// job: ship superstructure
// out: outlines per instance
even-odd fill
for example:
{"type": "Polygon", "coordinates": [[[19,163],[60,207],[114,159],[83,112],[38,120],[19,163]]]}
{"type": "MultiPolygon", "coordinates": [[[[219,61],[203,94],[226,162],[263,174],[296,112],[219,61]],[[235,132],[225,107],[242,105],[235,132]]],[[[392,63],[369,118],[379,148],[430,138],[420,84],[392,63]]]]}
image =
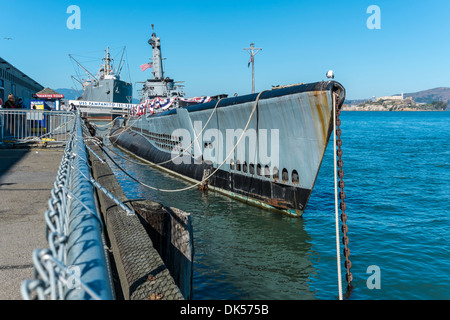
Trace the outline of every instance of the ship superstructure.
{"type": "MultiPolygon", "coordinates": [[[[145,80],[142,90],[141,102],[154,99],[157,97],[163,99],[184,97],[183,87],[180,82],[176,82],[172,79],[168,77],[164,77],[163,60],[161,50],[161,39],[155,35],[157,34],[153,30],[151,37],[148,41],[148,44],[151,45],[153,53],[151,65],[153,70],[153,78],[145,80]]],[[[152,30],[154,27],[152,24],[152,30]]]]}

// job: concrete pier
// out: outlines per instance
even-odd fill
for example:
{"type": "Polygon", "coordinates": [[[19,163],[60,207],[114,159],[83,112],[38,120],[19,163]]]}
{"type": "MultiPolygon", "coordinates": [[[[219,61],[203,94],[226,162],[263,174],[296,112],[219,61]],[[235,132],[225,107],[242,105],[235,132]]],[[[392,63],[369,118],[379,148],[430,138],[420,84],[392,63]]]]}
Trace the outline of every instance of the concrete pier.
{"type": "MultiPolygon", "coordinates": [[[[95,180],[137,214],[129,217],[110,197],[97,190],[98,208],[104,222],[106,240],[109,251],[110,269],[115,286],[115,299],[146,300],[183,300],[192,298],[193,248],[191,219],[189,214],[175,208],[167,208],[160,204],[149,200],[136,201],[127,199],[109,165],[100,161],[97,155],[105,159],[101,149],[91,142],[87,142],[95,156],[89,151],[92,174],[95,180]]],[[[64,148],[59,147],[47,148],[30,147],[26,149],[0,149],[0,300],[22,300],[20,289],[23,280],[34,279],[32,255],[36,249],[45,249],[50,246],[46,238],[46,228],[45,213],[49,208],[49,200],[64,153],[64,148]]]]}
{"type": "Polygon", "coordinates": [[[63,155],[63,149],[59,148],[37,149],[0,149],[0,300],[21,300],[20,288],[22,281],[33,278],[32,252],[36,249],[49,247],[45,234],[45,225],[44,214],[48,207],[47,203],[50,197],[50,193],[63,155]]]}

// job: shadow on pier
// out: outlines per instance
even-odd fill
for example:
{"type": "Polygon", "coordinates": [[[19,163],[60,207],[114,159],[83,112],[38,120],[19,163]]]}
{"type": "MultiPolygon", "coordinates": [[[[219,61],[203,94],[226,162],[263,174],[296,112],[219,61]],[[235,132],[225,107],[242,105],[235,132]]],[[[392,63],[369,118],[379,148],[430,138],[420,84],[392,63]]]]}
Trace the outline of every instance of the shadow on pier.
{"type": "Polygon", "coordinates": [[[2,182],[2,176],[3,176],[8,173],[11,168],[15,165],[31,151],[27,149],[1,149],[0,147],[0,185],[5,184],[3,183],[2,182]]]}

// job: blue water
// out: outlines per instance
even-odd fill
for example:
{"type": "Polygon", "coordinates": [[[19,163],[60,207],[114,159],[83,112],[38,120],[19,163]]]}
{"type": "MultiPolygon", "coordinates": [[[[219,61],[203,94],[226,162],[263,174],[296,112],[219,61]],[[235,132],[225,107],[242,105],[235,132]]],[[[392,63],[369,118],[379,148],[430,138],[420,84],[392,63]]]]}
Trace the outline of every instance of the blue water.
{"type": "MultiPolygon", "coordinates": [[[[348,299],[363,300],[450,299],[450,222],[450,112],[342,112],[344,176],[352,269],[354,287],[348,299]],[[375,281],[368,266],[377,266],[380,271],[375,281]],[[370,290],[370,284],[380,284],[370,290]]],[[[135,183],[117,169],[116,174],[128,198],[144,197],[191,212],[194,229],[194,299],[269,299],[273,300],[304,299],[338,299],[334,205],[333,150],[331,143],[328,148],[310,201],[303,217],[296,219],[250,206],[213,192],[204,195],[196,189],[175,193],[158,193],[135,183]]],[[[173,189],[189,186],[186,182],[154,169],[126,161],[116,156],[116,160],[136,178],[156,187],[173,189]]],[[[345,269],[342,262],[343,285],[345,290],[345,269]]],[[[344,261],[341,244],[341,261],[344,261]]]]}

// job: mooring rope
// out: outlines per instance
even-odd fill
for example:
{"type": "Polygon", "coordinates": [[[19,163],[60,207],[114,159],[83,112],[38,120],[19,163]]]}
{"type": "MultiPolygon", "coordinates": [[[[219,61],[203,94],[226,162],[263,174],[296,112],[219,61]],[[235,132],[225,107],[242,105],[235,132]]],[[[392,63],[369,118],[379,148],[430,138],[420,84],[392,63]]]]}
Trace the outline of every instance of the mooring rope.
{"type": "Polygon", "coordinates": [[[102,127],[106,127],[109,126],[115,122],[115,119],[113,119],[113,120],[105,124],[101,124],[95,123],[94,124],[96,128],[102,127]]]}
{"type": "Polygon", "coordinates": [[[141,185],[150,189],[158,191],[167,192],[179,192],[188,190],[193,188],[201,184],[202,184],[215,174],[225,163],[237,147],[248,128],[248,127],[258,105],[262,93],[266,92],[267,90],[260,92],[257,97],[254,105],[245,127],[243,131],[233,148],[229,153],[223,162],[209,175],[204,178],[200,181],[190,186],[184,188],[178,189],[162,189],[151,186],[140,181],[134,178],[112,159],[112,157],[100,146],[105,153],[117,167],[132,179],[141,185]]]}
{"type": "MultiPolygon", "coordinates": [[[[345,267],[347,271],[346,277],[347,283],[348,281],[347,291],[345,295],[345,299],[349,297],[353,289],[352,283],[353,277],[351,271],[350,250],[348,246],[349,244],[348,232],[347,219],[345,199],[345,195],[344,188],[345,184],[343,180],[344,175],[343,166],[342,153],[343,155],[342,146],[342,142],[341,137],[342,131],[340,128],[341,123],[340,116],[341,110],[336,109],[336,135],[337,137],[336,144],[338,148],[336,153],[338,157],[337,164],[339,169],[338,172],[339,181],[338,184],[340,190],[339,194],[340,202],[341,216],[342,226],[341,230],[343,234],[342,241],[344,247],[343,252],[345,259],[345,267]]],[[[338,95],[335,93],[335,98],[338,99],[338,95]]]]}
{"type": "Polygon", "coordinates": [[[194,143],[195,142],[197,141],[200,136],[204,131],[210,121],[218,106],[222,98],[220,98],[215,105],[215,106],[211,113],[209,118],[198,135],[195,138],[188,147],[183,149],[183,151],[173,158],[156,164],[151,164],[156,166],[168,163],[178,158],[182,155],[188,150],[189,150],[194,143]]]}
{"type": "MultiPolygon", "coordinates": [[[[219,102],[224,98],[220,98],[215,105],[207,121],[200,132],[199,133],[187,148],[183,148],[185,149],[175,157],[165,161],[158,163],[149,163],[134,161],[123,156],[116,152],[111,148],[110,149],[107,145],[103,145],[112,152],[125,160],[130,162],[133,163],[146,166],[150,165],[151,166],[158,166],[163,164],[168,163],[178,158],[190,149],[191,146],[197,141],[200,136],[204,131],[209,123],[219,104],[219,102]]],[[[124,130],[118,135],[120,136],[125,130],[124,130]]],[[[110,136],[108,137],[114,137],[114,135],[110,136]]]]}
{"type": "Polygon", "coordinates": [[[105,135],[104,138],[109,138],[118,136],[117,137],[118,140],[120,136],[120,135],[125,132],[131,129],[134,124],[141,119],[142,115],[140,116],[136,119],[135,118],[134,122],[125,129],[123,130],[117,135],[114,133],[111,135],[105,135]]]}
{"type": "Polygon", "coordinates": [[[345,258],[345,267],[347,271],[346,278],[348,283],[345,298],[347,299],[351,294],[353,287],[351,283],[353,279],[351,271],[351,262],[349,258],[350,252],[348,245],[349,241],[347,234],[348,230],[347,221],[347,216],[345,212],[346,208],[345,199],[344,185],[343,176],[344,178],[342,155],[342,142],[341,138],[342,130],[340,129],[341,121],[339,117],[341,113],[341,110],[337,110],[336,107],[338,96],[335,92],[333,96],[334,144],[334,168],[335,190],[336,237],[337,255],[339,286],[339,297],[342,301],[342,290],[340,266],[339,232],[338,211],[338,185],[340,190],[339,194],[341,214],[342,227],[341,230],[343,234],[342,240],[344,247],[343,253],[345,258]],[[339,177],[339,182],[337,182],[336,173],[339,177]],[[336,165],[337,165],[339,170],[337,170],[336,165]]]}
{"type": "MultiPolygon", "coordinates": [[[[175,158],[167,160],[167,161],[156,164],[152,164],[155,165],[159,165],[167,163],[176,159],[186,152],[193,144],[203,132],[207,125],[210,121],[219,104],[219,102],[224,98],[220,98],[217,102],[208,120],[205,125],[197,136],[187,148],[180,154],[175,157],[175,158]]],[[[118,140],[121,134],[131,129],[132,132],[131,128],[142,116],[138,117],[133,123],[133,124],[128,126],[126,129],[121,130],[119,134],[107,135],[103,136],[106,138],[116,137],[117,136],[116,141],[118,140]]]]}
{"type": "Polygon", "coordinates": [[[338,284],[339,300],[342,300],[342,286],[341,271],[340,252],[339,230],[338,207],[338,202],[337,179],[337,162],[336,155],[337,157],[336,146],[336,107],[335,98],[333,94],[333,124],[334,158],[334,177],[335,199],[335,217],[336,239],[336,248],[337,262],[338,284]]]}

